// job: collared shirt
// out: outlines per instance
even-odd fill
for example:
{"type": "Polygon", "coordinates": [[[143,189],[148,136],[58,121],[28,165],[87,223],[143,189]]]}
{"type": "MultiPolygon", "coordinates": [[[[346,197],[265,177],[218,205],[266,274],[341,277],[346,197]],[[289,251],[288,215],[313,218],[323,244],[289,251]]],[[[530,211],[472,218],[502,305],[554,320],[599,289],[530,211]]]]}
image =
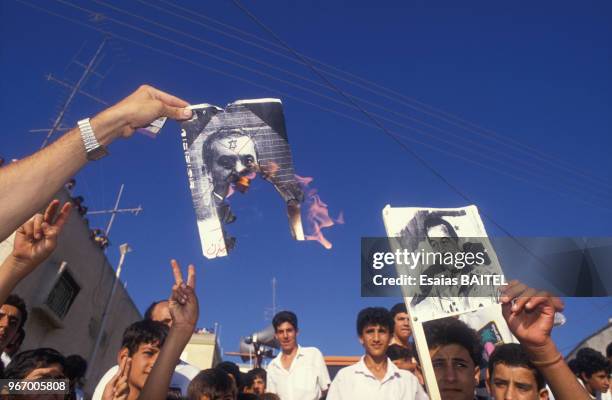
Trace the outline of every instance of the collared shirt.
{"type": "Polygon", "coordinates": [[[331,381],[321,352],[316,347],[304,347],[298,346],[297,353],[291,364],[289,371],[282,366],[281,358],[282,354],[281,352],[269,365],[267,369],[267,382],[266,391],[279,395],[282,400],[319,400],[323,391],[328,388],[331,381]]]}
{"type": "Polygon", "coordinates": [[[0,358],[5,368],[6,367],[7,367],[10,362],[11,362],[11,358],[7,353],[3,352],[2,353],[0,357],[0,358]]]}
{"type": "MultiPolygon", "coordinates": [[[[187,396],[187,390],[191,380],[199,373],[200,369],[190,364],[180,360],[176,367],[171,379],[169,387],[180,389],[183,396],[187,396]]],[[[98,383],[91,400],[102,400],[102,395],[104,391],[106,384],[116,375],[119,370],[119,366],[115,365],[105,373],[98,383]]]]}
{"type": "Polygon", "coordinates": [[[389,358],[387,361],[387,370],[383,380],[378,380],[367,367],[363,356],[358,363],[344,368],[339,371],[331,385],[328,393],[327,400],[426,400],[429,398],[415,376],[409,372],[397,368],[389,358]]]}

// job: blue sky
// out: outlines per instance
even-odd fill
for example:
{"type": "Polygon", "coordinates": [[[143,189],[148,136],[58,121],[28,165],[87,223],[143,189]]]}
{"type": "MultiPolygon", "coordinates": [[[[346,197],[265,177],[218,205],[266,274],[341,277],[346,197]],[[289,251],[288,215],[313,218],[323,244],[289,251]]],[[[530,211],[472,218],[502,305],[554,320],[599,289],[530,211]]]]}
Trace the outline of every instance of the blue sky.
{"type": "MultiPolygon", "coordinates": [[[[119,243],[128,242],[133,248],[126,261],[123,278],[141,311],[153,300],[168,296],[171,280],[169,258],[197,264],[202,327],[220,324],[223,350],[237,350],[239,338],[265,327],[264,310],[272,305],[270,280],[276,276],[278,306],[296,311],[300,318],[302,344],[319,346],[326,355],[360,354],[354,330],[356,312],[367,305],[393,305],[397,299],[360,299],[359,248],[361,236],[384,236],[381,212],[384,205],[454,207],[468,204],[377,129],[355,122],[366,120],[361,114],[328,98],[343,101],[331,90],[255,62],[252,57],[321,83],[306,67],[167,13],[170,9],[208,25],[209,19],[167,6],[163,12],[136,1],[116,2],[80,1],[77,6],[104,13],[125,26],[106,18],[94,25],[126,40],[111,40],[98,70],[107,73],[105,80],[91,79],[84,88],[112,104],[146,82],[192,102],[222,105],[243,98],[281,97],[297,173],[315,178],[313,183],[335,217],[342,210],[346,223],[327,232],[334,247],[328,251],[314,242],[300,243],[290,239],[283,203],[268,183],[258,180],[247,194],[232,197],[232,208],[239,219],[227,229],[239,240],[236,249],[228,258],[206,261],[201,252],[181,148],[178,124],[168,123],[156,140],[141,135],[112,144],[109,158],[86,166],[78,176],[77,193],[83,195],[90,210],[111,208],[121,182],[126,184],[122,206],[144,206],[141,216],[122,215],[113,226],[109,258],[116,263],[119,243]],[[135,18],[135,14],[173,28],[170,32],[135,18]],[[305,101],[348,115],[350,119],[309,105],[305,101]],[[129,27],[149,30],[173,43],[134,30],[129,27]],[[197,38],[231,49],[240,55],[210,46],[197,38]],[[126,10],[130,15],[104,7],[104,3],[126,10]],[[203,52],[232,61],[232,66],[203,52]],[[237,66],[263,71],[268,77],[237,66]],[[213,68],[244,80],[216,73],[213,68]],[[158,50],[142,48],[136,42],[158,50]]],[[[304,54],[403,94],[402,104],[379,95],[334,79],[341,88],[374,104],[361,103],[369,111],[383,116],[386,127],[409,139],[405,142],[495,221],[516,236],[610,236],[612,186],[611,135],[612,5],[608,2],[514,2],[510,4],[475,1],[460,6],[455,2],[247,2],[243,3],[282,38],[304,54]],[[450,113],[489,131],[479,133],[448,123],[450,113]],[[417,111],[411,98],[447,113],[417,111]],[[535,158],[522,151],[526,146],[539,152],[535,158]]],[[[38,148],[44,138],[27,130],[48,127],[67,91],[44,78],[47,73],[74,82],[81,72],[70,60],[87,61],[101,41],[101,33],[34,9],[14,0],[0,2],[0,115],[5,126],[0,142],[0,154],[7,159],[23,157],[38,148]]],[[[567,299],[567,325],[556,330],[555,337],[565,352],[583,336],[604,325],[610,316],[610,299],[567,299]]],[[[229,1],[210,3],[191,1],[191,10],[264,38],[266,34],[229,1]]],[[[101,111],[102,106],[80,95],[65,118],[66,125],[101,111]]],[[[32,2],[66,17],[92,25],[86,14],[63,1],[32,2]]],[[[489,220],[484,222],[490,235],[502,234],[489,220]]],[[[91,216],[91,226],[104,226],[107,219],[91,216]]],[[[227,33],[231,28],[210,25],[227,33]]],[[[164,6],[161,0],[148,3],[164,6]]]]}

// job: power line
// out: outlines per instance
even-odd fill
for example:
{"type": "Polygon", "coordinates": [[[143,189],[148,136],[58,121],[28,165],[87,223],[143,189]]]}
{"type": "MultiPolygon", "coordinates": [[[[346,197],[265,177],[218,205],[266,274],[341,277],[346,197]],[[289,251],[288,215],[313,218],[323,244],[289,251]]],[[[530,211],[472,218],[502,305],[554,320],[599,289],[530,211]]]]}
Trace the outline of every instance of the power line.
{"type": "MultiPolygon", "coordinates": [[[[335,78],[364,89],[370,92],[386,98],[430,116],[444,121],[459,128],[486,138],[494,140],[504,145],[518,147],[522,152],[539,159],[550,165],[554,166],[568,172],[601,184],[602,179],[580,170],[564,161],[533,148],[511,138],[506,137],[490,129],[483,128],[474,123],[452,114],[436,108],[411,97],[402,94],[396,91],[316,59],[300,54],[303,58],[319,65],[337,72],[341,75],[327,71],[325,73],[335,78]],[[343,77],[343,74],[378,89],[372,88],[343,77]],[[417,103],[419,107],[406,102],[417,103]],[[382,91],[393,94],[392,97],[382,91]]],[[[285,50],[285,48],[278,44],[214,19],[205,15],[166,0],[159,0],[165,4],[174,7],[197,17],[199,19],[192,19],[172,12],[165,8],[161,8],[143,0],[135,0],[155,9],[199,25],[224,35],[235,39],[303,65],[307,65],[301,59],[297,59],[240,37],[210,26],[202,22],[202,19],[214,22],[226,28],[261,41],[271,46],[285,50]]],[[[605,186],[612,187],[612,185],[604,181],[605,186]]]]}
{"type": "MultiPolygon", "coordinates": [[[[403,143],[365,109],[361,108],[359,104],[355,103],[340,89],[336,86],[317,70],[306,60],[284,41],[247,9],[241,4],[239,0],[232,0],[236,6],[246,14],[258,25],[266,31],[293,54],[309,65],[309,68],[340,95],[352,103],[370,120],[384,133],[398,144],[424,167],[451,189],[454,192],[468,203],[475,203],[470,197],[444,177],[442,174],[414,151],[403,143]]],[[[487,213],[481,211],[481,214],[500,230],[526,251],[539,262],[544,266],[548,266],[548,263],[535,254],[525,245],[515,237],[504,227],[500,224],[487,213]]]]}
{"type": "MultiPolygon", "coordinates": [[[[104,19],[163,41],[169,42],[176,46],[182,47],[194,52],[208,56],[220,61],[280,82],[307,92],[344,106],[350,107],[359,111],[361,107],[355,107],[356,102],[353,101],[345,102],[298,84],[258,70],[240,63],[185,44],[179,41],[173,40],[158,34],[105,15],[104,19]]],[[[402,124],[376,113],[369,113],[373,116],[426,136],[430,136],[437,140],[441,141],[452,146],[457,147],[476,154],[480,158],[486,158],[493,162],[500,162],[497,158],[478,152],[475,150],[447,140],[440,138],[420,129],[402,124]]],[[[76,5],[65,0],[57,0],[58,2],[87,13],[99,15],[99,13],[81,6],[76,5]]],[[[573,191],[581,197],[584,193],[585,189],[573,189],[573,191]]],[[[133,14],[132,15],[136,17],[158,25],[164,25],[133,14]]],[[[534,176],[533,169],[528,169],[526,174],[534,176]]],[[[510,168],[515,170],[520,168],[511,163],[510,168]]],[[[591,196],[603,196],[607,202],[609,200],[605,195],[595,194],[591,196]]],[[[557,182],[567,178],[563,176],[560,178],[555,177],[557,182]]],[[[193,35],[184,34],[197,40],[193,35]]],[[[176,32],[179,31],[172,28],[166,28],[176,32]]],[[[99,0],[93,0],[99,3],[105,3],[99,0]]],[[[349,100],[355,100],[349,94],[349,100]]],[[[110,7],[120,11],[117,7],[109,6],[110,7]]],[[[570,187],[577,183],[569,183],[570,187]]],[[[590,185],[587,189],[594,190],[590,185]]],[[[123,10],[125,13],[132,14],[127,11],[123,10]]],[[[505,174],[511,176],[515,176],[512,174],[505,174]]],[[[524,179],[518,179],[524,181],[524,179]]]]}
{"type": "MultiPolygon", "coordinates": [[[[277,93],[284,97],[293,99],[297,101],[352,120],[366,126],[377,127],[377,126],[353,117],[341,112],[301,98],[250,80],[210,66],[195,62],[191,60],[143,43],[87,24],[43,8],[33,5],[22,0],[16,0],[31,7],[88,28],[102,33],[110,37],[116,38],[164,55],[183,61],[201,68],[245,82],[257,87],[277,93]]],[[[472,158],[463,157],[455,153],[446,151],[430,144],[413,138],[406,137],[395,132],[389,131],[398,138],[396,140],[403,139],[425,146],[439,152],[452,156],[493,171],[533,185],[546,190],[554,190],[554,188],[535,183],[507,172],[493,167],[487,164],[481,163],[472,158]]],[[[577,201],[593,206],[606,209],[606,207],[601,205],[590,202],[580,197],[577,201]]],[[[178,45],[183,45],[178,42],[163,38],[155,34],[151,34],[156,37],[178,45]]],[[[189,49],[194,49],[188,46],[189,49]]]]}
{"type": "MultiPolygon", "coordinates": [[[[324,88],[329,89],[327,85],[280,67],[274,65],[243,53],[204,39],[186,32],[152,20],[124,9],[115,6],[101,0],[92,0],[94,2],[118,12],[191,39],[239,56],[243,59],[247,59],[276,70],[324,88]]],[[[526,170],[528,175],[537,176],[533,172],[535,166],[522,158],[518,158],[507,152],[492,148],[480,142],[466,138],[459,134],[441,128],[405,114],[396,112],[369,100],[356,96],[348,95],[354,99],[373,107],[378,108],[435,130],[452,136],[461,141],[469,142],[471,146],[484,148],[488,152],[493,152],[503,157],[509,158],[513,163],[509,166],[514,169],[524,170],[516,167],[515,162],[530,167],[526,170]]],[[[498,158],[488,153],[483,153],[469,147],[463,147],[458,144],[433,135],[427,131],[404,124],[378,114],[373,115],[402,128],[412,130],[422,135],[430,136],[452,146],[461,148],[474,153],[481,158],[486,158],[494,162],[501,162],[498,158]]],[[[351,104],[346,103],[322,94],[300,85],[277,78],[265,73],[257,72],[261,75],[301,89],[342,105],[352,107],[351,104]]],[[[579,193],[583,195],[584,189],[593,190],[592,186],[585,182],[570,182],[564,174],[562,178],[570,185],[586,185],[579,193]]],[[[208,56],[211,56],[224,62],[228,62],[228,60],[198,49],[197,51],[208,56]]],[[[128,26],[123,22],[109,17],[108,19],[123,26],[128,26]]],[[[135,28],[130,25],[131,28],[147,34],[151,32],[135,28]]],[[[254,70],[241,64],[239,66],[252,72],[254,70]]],[[[537,171],[545,175],[543,170],[537,169],[537,171]]],[[[94,11],[80,8],[89,12],[94,11]]],[[[609,196],[606,192],[603,196],[609,196]]]]}

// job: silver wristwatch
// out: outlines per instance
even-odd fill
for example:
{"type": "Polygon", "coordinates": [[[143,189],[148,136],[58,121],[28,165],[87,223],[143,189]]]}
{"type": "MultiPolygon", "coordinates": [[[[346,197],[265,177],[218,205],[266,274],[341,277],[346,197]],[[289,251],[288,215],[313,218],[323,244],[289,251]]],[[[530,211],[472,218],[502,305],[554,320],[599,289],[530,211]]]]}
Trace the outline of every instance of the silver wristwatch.
{"type": "Polygon", "coordinates": [[[85,147],[87,158],[88,160],[93,161],[97,160],[109,154],[106,147],[102,145],[97,141],[90,123],[90,119],[87,118],[82,120],[78,121],[78,124],[83,142],[85,147]]]}

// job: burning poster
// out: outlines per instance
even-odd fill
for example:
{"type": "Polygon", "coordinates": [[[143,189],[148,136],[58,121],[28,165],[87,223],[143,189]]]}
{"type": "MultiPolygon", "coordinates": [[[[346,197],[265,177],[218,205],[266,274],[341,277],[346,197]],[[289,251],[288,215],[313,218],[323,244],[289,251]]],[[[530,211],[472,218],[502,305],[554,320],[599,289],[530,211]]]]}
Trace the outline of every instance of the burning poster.
{"type": "Polygon", "coordinates": [[[236,218],[231,212],[227,199],[234,191],[245,192],[258,173],[273,185],[286,203],[291,232],[295,240],[305,240],[299,210],[305,196],[295,177],[291,153],[288,141],[281,101],[277,99],[238,100],[223,109],[213,105],[205,104],[190,106],[194,113],[191,119],[182,123],[182,137],[190,188],[195,209],[203,253],[208,259],[226,256],[234,245],[235,239],[226,234],[223,225],[233,222],[236,218]]]}

